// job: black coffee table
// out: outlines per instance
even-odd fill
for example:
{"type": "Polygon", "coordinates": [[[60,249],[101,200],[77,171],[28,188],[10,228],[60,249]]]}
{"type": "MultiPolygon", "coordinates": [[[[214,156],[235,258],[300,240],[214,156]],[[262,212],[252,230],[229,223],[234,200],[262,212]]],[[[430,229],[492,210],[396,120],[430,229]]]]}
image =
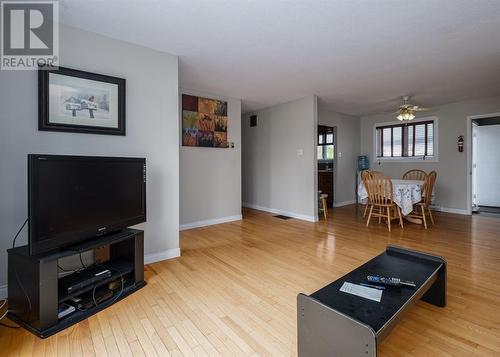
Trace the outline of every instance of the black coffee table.
{"type": "Polygon", "coordinates": [[[393,246],[387,246],[386,251],[344,276],[310,295],[299,294],[297,298],[298,330],[298,355],[302,357],[315,356],[376,356],[377,346],[395,325],[406,309],[420,299],[426,302],[442,307],[446,306],[446,261],[441,257],[393,246]],[[344,282],[356,284],[367,283],[366,275],[377,275],[395,277],[415,282],[417,287],[387,287],[383,291],[381,301],[377,302],[339,291],[344,282]]]}

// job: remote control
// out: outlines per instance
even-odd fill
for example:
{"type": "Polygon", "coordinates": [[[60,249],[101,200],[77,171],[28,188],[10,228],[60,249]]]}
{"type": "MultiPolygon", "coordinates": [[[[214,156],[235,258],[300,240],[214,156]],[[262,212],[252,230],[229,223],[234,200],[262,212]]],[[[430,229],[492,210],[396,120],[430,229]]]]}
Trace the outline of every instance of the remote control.
{"type": "Polygon", "coordinates": [[[370,282],[377,283],[390,286],[397,286],[395,287],[403,286],[416,287],[416,285],[414,282],[402,280],[398,278],[390,277],[384,277],[376,275],[374,276],[367,276],[367,280],[370,282]]]}

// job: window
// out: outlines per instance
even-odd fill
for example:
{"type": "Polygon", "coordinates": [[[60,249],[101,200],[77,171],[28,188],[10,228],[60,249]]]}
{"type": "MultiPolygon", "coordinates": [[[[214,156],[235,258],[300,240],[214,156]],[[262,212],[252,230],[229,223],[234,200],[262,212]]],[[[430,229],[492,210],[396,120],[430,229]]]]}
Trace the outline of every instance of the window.
{"type": "Polygon", "coordinates": [[[376,126],[376,156],[379,158],[393,158],[416,157],[424,158],[434,156],[434,132],[435,124],[433,119],[428,121],[424,121],[401,124],[387,125],[376,126]]]}
{"type": "Polygon", "coordinates": [[[318,139],[317,154],[318,160],[334,160],[334,139],[333,128],[329,127],[322,126],[318,126],[318,139]]]}

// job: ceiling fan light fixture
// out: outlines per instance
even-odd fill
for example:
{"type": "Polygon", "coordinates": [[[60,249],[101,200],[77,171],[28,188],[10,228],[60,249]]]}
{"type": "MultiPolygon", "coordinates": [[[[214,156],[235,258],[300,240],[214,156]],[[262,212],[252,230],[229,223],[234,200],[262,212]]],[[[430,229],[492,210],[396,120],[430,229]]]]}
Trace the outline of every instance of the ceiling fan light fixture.
{"type": "Polygon", "coordinates": [[[415,117],[414,112],[407,108],[403,108],[401,109],[400,109],[397,119],[401,121],[408,121],[414,119],[415,117]]]}

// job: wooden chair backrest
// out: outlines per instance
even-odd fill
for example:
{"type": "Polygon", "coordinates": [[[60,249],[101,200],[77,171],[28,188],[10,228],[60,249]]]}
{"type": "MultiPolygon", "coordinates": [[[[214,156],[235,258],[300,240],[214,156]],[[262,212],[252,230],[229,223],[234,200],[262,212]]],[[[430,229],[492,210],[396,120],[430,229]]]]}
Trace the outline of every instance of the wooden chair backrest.
{"type": "Polygon", "coordinates": [[[364,183],[365,179],[369,176],[371,171],[369,170],[363,170],[360,175],[361,177],[362,182],[364,183]]]}
{"type": "Polygon", "coordinates": [[[368,188],[366,184],[366,181],[369,177],[371,173],[371,170],[367,169],[369,170],[365,170],[361,171],[360,177],[363,184],[368,195],[369,196],[368,192],[368,188]]]}
{"type": "Polygon", "coordinates": [[[378,178],[383,177],[381,178],[387,177],[383,172],[377,171],[370,171],[370,175],[373,177],[380,177],[378,178]]]}
{"type": "Polygon", "coordinates": [[[423,193],[422,202],[426,204],[426,205],[430,205],[432,200],[432,195],[437,175],[436,171],[431,171],[427,176],[423,188],[423,193]]]}
{"type": "Polygon", "coordinates": [[[385,175],[383,172],[370,170],[366,170],[362,172],[362,176],[361,177],[365,186],[365,188],[369,197],[368,189],[369,189],[364,181],[372,177],[385,177],[385,175]]]}
{"type": "Polygon", "coordinates": [[[367,178],[365,182],[365,186],[367,190],[369,202],[376,205],[381,205],[392,204],[393,191],[393,187],[392,182],[385,174],[378,172],[371,172],[367,178]]]}
{"type": "Polygon", "coordinates": [[[402,178],[406,180],[418,180],[425,181],[427,177],[427,175],[425,171],[416,169],[414,169],[407,171],[402,178]]]}

